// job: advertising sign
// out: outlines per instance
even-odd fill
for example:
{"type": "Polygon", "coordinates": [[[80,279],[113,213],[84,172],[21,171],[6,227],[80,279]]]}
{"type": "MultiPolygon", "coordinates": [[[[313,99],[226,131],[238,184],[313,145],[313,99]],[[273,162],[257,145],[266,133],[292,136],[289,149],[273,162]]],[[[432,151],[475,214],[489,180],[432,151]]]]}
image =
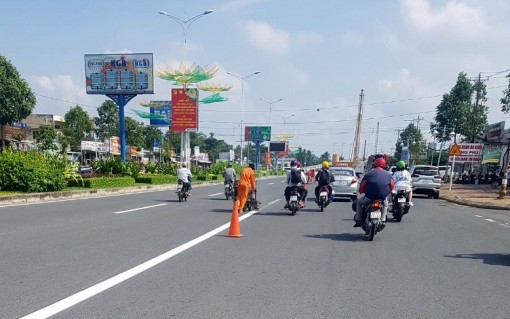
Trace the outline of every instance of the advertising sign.
{"type": "Polygon", "coordinates": [[[269,151],[272,152],[284,152],[286,149],[286,142],[270,142],[269,147],[269,151]]]}
{"type": "Polygon", "coordinates": [[[107,152],[113,155],[120,155],[120,141],[119,137],[115,136],[113,136],[109,139],[106,139],[104,143],[105,144],[105,148],[107,152]]]}
{"type": "Polygon", "coordinates": [[[409,148],[407,146],[403,146],[401,152],[400,156],[400,160],[405,161],[403,162],[408,162],[409,160],[409,148]]]}
{"type": "Polygon", "coordinates": [[[150,115],[157,115],[161,118],[156,119],[150,118],[150,126],[156,126],[169,127],[171,124],[171,101],[150,101],[150,115]]]}
{"type": "Polygon", "coordinates": [[[3,128],[3,138],[6,140],[22,140],[26,139],[26,130],[20,127],[16,126],[4,125],[3,128]]]}
{"type": "Polygon", "coordinates": [[[171,115],[171,123],[172,121],[171,130],[173,132],[179,132],[192,131],[194,132],[198,130],[198,89],[194,88],[189,88],[185,89],[181,88],[171,89],[172,102],[171,115]]]}
{"type": "Polygon", "coordinates": [[[270,141],[271,139],[271,127],[252,127],[246,126],[245,129],[245,141],[259,142],[266,141],[270,141]]]}
{"type": "Polygon", "coordinates": [[[482,155],[482,159],[481,164],[486,164],[490,163],[499,164],[501,156],[501,149],[497,148],[493,149],[487,149],[483,150],[482,155]]]}
{"type": "Polygon", "coordinates": [[[503,136],[504,132],[505,121],[500,122],[488,125],[486,131],[486,137],[488,141],[500,139],[503,136]]]}
{"type": "MultiPolygon", "coordinates": [[[[460,152],[460,156],[456,156],[455,161],[457,163],[479,163],[482,159],[482,154],[483,144],[475,143],[458,143],[460,144],[455,144],[460,152]]],[[[453,162],[453,155],[459,155],[457,154],[449,154],[449,162],[453,162]]]]}
{"type": "Polygon", "coordinates": [[[86,89],[86,94],[150,94],[154,93],[153,58],[153,53],[135,53],[133,54],[85,54],[85,61],[86,89]]]}

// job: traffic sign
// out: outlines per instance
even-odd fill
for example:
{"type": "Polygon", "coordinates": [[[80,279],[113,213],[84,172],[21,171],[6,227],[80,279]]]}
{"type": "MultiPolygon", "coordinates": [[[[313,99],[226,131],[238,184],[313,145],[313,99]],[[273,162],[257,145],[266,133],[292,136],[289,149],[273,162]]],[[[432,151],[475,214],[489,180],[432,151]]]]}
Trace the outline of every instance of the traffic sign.
{"type": "Polygon", "coordinates": [[[462,152],[457,144],[455,143],[450,149],[448,155],[451,156],[457,156],[462,155],[462,152]]]}

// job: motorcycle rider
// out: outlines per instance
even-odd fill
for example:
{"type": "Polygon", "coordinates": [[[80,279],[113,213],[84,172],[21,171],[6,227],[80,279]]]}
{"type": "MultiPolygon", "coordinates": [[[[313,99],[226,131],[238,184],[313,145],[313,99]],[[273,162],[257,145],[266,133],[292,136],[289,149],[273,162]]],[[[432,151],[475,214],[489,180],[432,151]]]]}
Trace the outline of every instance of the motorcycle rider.
{"type": "Polygon", "coordinates": [[[250,187],[251,187],[253,193],[256,193],[255,172],[254,173],[255,168],[253,163],[249,163],[249,165],[243,168],[241,172],[237,188],[237,196],[236,201],[239,201],[239,209],[238,213],[240,214],[242,212],[248,198],[250,187]]]}
{"type": "Polygon", "coordinates": [[[308,192],[303,186],[306,182],[306,177],[303,171],[298,168],[296,161],[292,160],[290,164],[291,169],[287,175],[287,186],[284,192],[286,203],[284,207],[285,209],[289,207],[290,194],[293,189],[297,188],[300,194],[301,200],[299,204],[300,208],[305,207],[304,200],[306,197],[308,192]]]}
{"type": "Polygon", "coordinates": [[[306,204],[306,200],[308,193],[308,187],[307,189],[308,180],[305,172],[300,161],[296,161],[296,166],[299,171],[305,176],[305,181],[303,184],[303,191],[301,195],[302,200],[303,204],[303,208],[306,204]]]}
{"type": "Polygon", "coordinates": [[[317,203],[319,202],[319,196],[320,190],[323,186],[327,186],[329,192],[329,196],[331,196],[332,192],[332,188],[329,184],[334,181],[334,178],[333,174],[329,171],[329,162],[327,161],[323,161],[322,165],[322,169],[319,170],[315,176],[315,180],[318,184],[315,189],[316,204],[317,203]]]}
{"type": "Polygon", "coordinates": [[[181,165],[181,166],[182,167],[177,170],[177,175],[178,181],[180,181],[183,185],[184,191],[189,194],[186,195],[190,196],[190,192],[192,188],[191,185],[191,181],[192,175],[191,171],[187,168],[187,165],[184,161],[181,165]]]}
{"type": "Polygon", "coordinates": [[[232,163],[229,162],[223,172],[224,182],[224,184],[232,183],[230,184],[234,185],[236,178],[236,173],[234,169],[232,167],[232,163]]]}
{"type": "Polygon", "coordinates": [[[396,163],[397,171],[394,172],[393,177],[395,184],[395,190],[392,192],[394,193],[400,189],[405,189],[407,193],[407,202],[409,206],[413,206],[412,199],[412,180],[411,175],[407,169],[406,164],[404,161],[401,160],[396,163]]]}
{"type": "Polygon", "coordinates": [[[356,204],[356,213],[354,217],[355,223],[353,227],[361,227],[363,222],[362,218],[364,206],[376,200],[380,200],[382,203],[382,213],[381,220],[383,225],[385,225],[388,205],[388,196],[394,188],[394,181],[391,174],[386,169],[386,162],[384,158],[377,158],[373,163],[373,169],[368,172],[363,178],[358,189],[360,194],[365,194],[365,196],[358,198],[356,204]]]}

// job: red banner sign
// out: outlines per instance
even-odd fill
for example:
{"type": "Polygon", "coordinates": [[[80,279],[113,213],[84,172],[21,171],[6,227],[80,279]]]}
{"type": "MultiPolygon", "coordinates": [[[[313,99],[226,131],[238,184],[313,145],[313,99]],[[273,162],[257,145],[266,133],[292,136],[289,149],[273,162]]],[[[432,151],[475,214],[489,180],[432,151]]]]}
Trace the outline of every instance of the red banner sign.
{"type": "Polygon", "coordinates": [[[198,90],[195,88],[189,88],[187,89],[181,88],[171,90],[172,116],[171,131],[175,132],[194,131],[198,131],[198,90]]]}

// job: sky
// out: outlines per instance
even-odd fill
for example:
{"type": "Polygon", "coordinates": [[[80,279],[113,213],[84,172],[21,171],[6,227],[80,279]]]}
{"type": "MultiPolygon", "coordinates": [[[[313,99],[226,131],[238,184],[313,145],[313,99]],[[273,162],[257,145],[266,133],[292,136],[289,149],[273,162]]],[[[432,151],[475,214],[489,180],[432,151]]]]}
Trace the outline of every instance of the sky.
{"type": "MultiPolygon", "coordinates": [[[[272,126],[272,134],[291,134],[290,148],[302,147],[320,156],[323,152],[338,153],[349,159],[352,153],[360,91],[364,91],[363,120],[361,125],[360,156],[366,139],[367,155],[376,151],[391,152],[397,140],[397,131],[417,119],[426,139],[432,141],[429,128],[442,95],[449,92],[461,71],[474,78],[480,74],[488,88],[489,123],[504,121],[509,116],[501,112],[499,100],[508,84],[510,44],[507,40],[510,29],[510,0],[360,0],[356,1],[338,0],[297,1],[293,0],[136,0],[38,1],[37,0],[3,1],[0,12],[0,54],[11,61],[36,94],[37,103],[33,113],[64,115],[72,107],[78,104],[93,117],[97,115],[97,107],[108,98],[103,95],[86,95],[84,54],[129,53],[153,53],[155,70],[167,70],[167,65],[176,69],[185,58],[184,34],[178,22],[157,13],[162,10],[185,21],[209,9],[214,11],[188,25],[186,52],[186,62],[220,69],[209,83],[232,85],[232,90],[222,93],[227,102],[200,105],[199,131],[235,145],[240,144],[241,126],[272,126]],[[226,72],[245,77],[260,71],[244,80],[244,95],[240,80],[226,72]]],[[[132,110],[146,111],[138,102],[152,100],[169,100],[172,83],[155,76],[154,95],[138,95],[126,105],[126,115],[145,123],[132,110]]],[[[201,98],[210,94],[201,91],[201,98]]]]}

